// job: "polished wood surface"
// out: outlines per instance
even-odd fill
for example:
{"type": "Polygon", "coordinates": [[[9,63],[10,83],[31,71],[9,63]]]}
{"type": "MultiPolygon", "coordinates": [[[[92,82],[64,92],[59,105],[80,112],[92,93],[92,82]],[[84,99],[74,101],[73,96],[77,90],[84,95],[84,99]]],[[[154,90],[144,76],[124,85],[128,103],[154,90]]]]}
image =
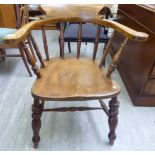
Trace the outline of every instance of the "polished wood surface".
{"type": "Polygon", "coordinates": [[[85,22],[89,23],[93,22],[94,24],[98,24],[102,26],[105,26],[110,27],[114,29],[126,37],[132,40],[139,41],[146,41],[148,38],[148,34],[141,32],[136,31],[128,27],[114,21],[112,21],[104,19],[93,18],[77,17],[60,17],[56,18],[48,19],[34,21],[27,24],[20,29],[15,33],[11,35],[8,35],[4,37],[4,42],[9,44],[10,43],[18,43],[24,41],[27,36],[31,30],[37,28],[39,25],[39,27],[48,23],[66,22],[85,22]]]}
{"type": "Polygon", "coordinates": [[[14,5],[12,4],[0,4],[0,27],[11,28],[16,28],[16,16],[14,8],[14,5]]]}
{"type": "MultiPolygon", "coordinates": [[[[155,19],[155,13],[154,11],[141,6],[142,5],[119,5],[118,9],[117,20],[120,23],[130,27],[136,30],[145,32],[145,33],[149,34],[149,39],[147,40],[149,41],[136,43],[130,40],[128,40],[127,44],[126,44],[122,58],[118,66],[118,69],[128,91],[134,105],[139,106],[155,106],[155,77],[153,73],[154,68],[155,56],[155,22],[154,17],[155,19]]],[[[116,33],[113,39],[113,45],[112,43],[113,50],[111,53],[112,55],[116,53],[114,52],[118,47],[123,38],[120,34],[116,33]]]]}
{"type": "Polygon", "coordinates": [[[104,16],[98,13],[103,9],[104,6],[110,7],[113,5],[103,4],[60,4],[58,5],[40,5],[40,8],[44,14],[48,15],[52,17],[56,17],[61,16],[59,17],[63,16],[64,17],[69,15],[73,17],[78,16],[82,16],[97,17],[102,18],[100,17],[104,16]]]}
{"type": "MultiPolygon", "coordinates": [[[[129,39],[137,41],[146,41],[148,38],[148,34],[141,32],[136,31],[116,22],[104,19],[95,18],[89,17],[60,17],[49,19],[35,21],[27,24],[20,29],[14,34],[10,36],[9,35],[4,38],[6,43],[19,43],[25,52],[28,61],[37,77],[34,84],[32,88],[32,95],[34,98],[34,102],[32,106],[32,123],[33,135],[32,140],[35,148],[37,148],[40,140],[39,132],[41,127],[41,116],[43,111],[60,111],[64,112],[70,110],[68,111],[85,110],[90,110],[103,109],[106,113],[108,117],[108,122],[110,130],[108,136],[110,145],[113,145],[116,138],[116,134],[115,132],[118,122],[118,113],[119,103],[117,97],[120,91],[120,86],[112,79],[111,75],[117,66],[123,54],[123,50],[125,46],[129,39]],[[100,61],[96,60],[95,62],[95,57],[90,58],[80,57],[81,31],[83,22],[85,23],[89,22],[90,23],[96,24],[100,27],[103,26],[107,26],[113,28],[117,32],[122,34],[123,39],[114,56],[112,61],[107,70],[100,65],[103,60],[104,62],[105,55],[101,57],[100,61]],[[37,55],[40,59],[41,64],[45,64],[40,68],[38,67],[30,51],[23,42],[31,32],[31,31],[39,26],[43,26],[50,23],[56,23],[59,22],[61,26],[61,53],[60,58],[54,58],[45,60],[44,63],[39,54],[39,50],[37,55]],[[63,28],[65,22],[75,22],[80,24],[79,29],[78,35],[77,52],[77,58],[69,57],[65,57],[64,46],[64,35],[63,28]],[[56,100],[61,101],[84,100],[91,100],[94,99],[98,99],[102,107],[81,107],[59,108],[45,109],[44,106],[45,101],[52,101],[56,100]],[[105,99],[110,97],[109,108],[104,103],[101,99],[105,99]]],[[[112,44],[112,38],[105,49],[106,49],[106,56],[112,44]]],[[[95,43],[97,43],[98,35],[96,35],[95,43]]]]}
{"type": "Polygon", "coordinates": [[[90,59],[82,58],[78,59],[74,58],[65,58],[64,60],[60,58],[56,58],[54,59],[50,59],[50,61],[45,61],[45,65],[46,67],[42,69],[40,69],[41,76],[42,78],[36,80],[33,86],[32,91],[33,96],[37,96],[39,98],[43,100],[47,100],[52,98],[54,100],[67,100],[71,99],[75,100],[86,99],[92,99],[105,98],[118,94],[120,90],[120,88],[116,82],[112,81],[108,78],[106,78],[106,72],[103,68],[99,68],[97,62],[94,62],[90,59]]]}

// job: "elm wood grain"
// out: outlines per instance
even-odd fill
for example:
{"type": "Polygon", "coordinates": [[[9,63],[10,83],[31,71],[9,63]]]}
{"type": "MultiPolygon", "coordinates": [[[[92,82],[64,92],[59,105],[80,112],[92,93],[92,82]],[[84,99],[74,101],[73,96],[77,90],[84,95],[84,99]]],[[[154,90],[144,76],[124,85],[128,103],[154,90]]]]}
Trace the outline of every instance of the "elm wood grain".
{"type": "Polygon", "coordinates": [[[106,71],[101,68],[98,67],[98,63],[86,58],[79,58],[79,60],[75,58],[67,58],[63,59],[59,58],[54,58],[49,61],[45,61],[45,66],[47,66],[43,69],[40,69],[40,71],[42,78],[36,80],[32,88],[32,95],[42,100],[50,100],[52,97],[52,100],[63,100],[76,99],[80,100],[81,99],[92,99],[105,98],[119,94],[120,90],[120,88],[118,84],[114,81],[112,81],[108,78],[106,78],[106,71]]]}
{"type": "Polygon", "coordinates": [[[49,23],[66,22],[84,22],[97,24],[103,26],[110,27],[114,29],[126,37],[132,40],[139,41],[146,41],[148,38],[148,34],[141,32],[136,31],[128,27],[114,21],[109,21],[111,20],[104,19],[81,17],[57,17],[59,18],[55,18],[42,20],[33,21],[27,24],[21,28],[15,33],[11,35],[8,35],[4,37],[4,42],[9,44],[10,43],[18,43],[24,41],[31,30],[36,28],[39,26],[45,25],[45,24],[49,23]]]}
{"type": "Polygon", "coordinates": [[[102,14],[104,10],[103,11],[103,7],[107,7],[110,8],[113,6],[109,4],[79,4],[61,4],[59,5],[40,5],[40,11],[41,9],[42,13],[48,15],[46,16],[51,16],[51,18],[54,18],[59,16],[64,17],[69,15],[74,16],[82,16],[97,17],[101,18],[103,16],[102,14]]]}
{"type": "MultiPolygon", "coordinates": [[[[151,19],[155,18],[155,12],[142,7],[138,5],[119,5],[118,9],[117,20],[120,23],[130,27],[136,30],[142,31],[150,35],[148,41],[139,43],[134,43],[133,41],[129,40],[124,51],[124,53],[118,67],[119,72],[131,98],[134,105],[137,106],[155,106],[155,85],[153,75],[155,56],[155,43],[154,45],[155,39],[155,33],[154,29],[155,21],[151,19]],[[137,12],[139,13],[134,13],[137,12]]],[[[114,37],[113,38],[113,45],[112,43],[113,51],[110,52],[113,55],[123,39],[122,36],[117,33],[116,33],[114,37]]]]}
{"type": "MultiPolygon", "coordinates": [[[[65,57],[64,59],[60,58],[53,58],[48,61],[44,61],[45,68],[38,68],[31,54],[27,48],[24,43],[19,43],[25,51],[28,61],[32,67],[33,71],[38,76],[32,88],[32,95],[34,98],[33,111],[32,118],[33,118],[32,122],[33,136],[32,140],[35,148],[39,146],[38,145],[40,140],[39,131],[41,126],[41,122],[40,118],[42,113],[44,110],[44,101],[52,101],[56,100],[61,101],[86,100],[98,99],[101,103],[101,107],[106,113],[109,119],[108,119],[110,131],[108,136],[111,145],[113,145],[116,138],[116,134],[115,132],[118,121],[117,114],[118,116],[118,104],[117,97],[120,91],[120,87],[110,76],[113,70],[112,66],[109,70],[110,70],[110,74],[103,68],[99,66],[99,61],[94,61],[91,59],[85,58],[81,58],[65,57]],[[109,103],[109,110],[101,99],[111,98],[111,101],[109,103]]],[[[121,58],[122,56],[123,48],[128,39],[143,41],[147,40],[148,36],[146,33],[138,32],[131,29],[115,22],[107,20],[102,20],[94,18],[78,17],[61,17],[61,18],[41,20],[29,23],[25,26],[16,32],[13,36],[9,36],[5,37],[5,41],[9,43],[14,43],[23,42],[30,33],[32,29],[36,28],[38,26],[42,26],[49,23],[53,23],[76,22],[80,22],[78,23],[88,22],[102,26],[109,26],[113,28],[117,31],[121,33],[125,38],[115,55],[111,64],[115,67],[121,58]]],[[[51,110],[58,111],[65,111],[88,110],[93,110],[95,109],[90,107],[76,108],[63,108],[59,108],[49,109],[50,112],[51,110]]],[[[61,48],[65,48],[62,45],[61,48]]],[[[61,56],[63,57],[64,52],[61,56]]]]}

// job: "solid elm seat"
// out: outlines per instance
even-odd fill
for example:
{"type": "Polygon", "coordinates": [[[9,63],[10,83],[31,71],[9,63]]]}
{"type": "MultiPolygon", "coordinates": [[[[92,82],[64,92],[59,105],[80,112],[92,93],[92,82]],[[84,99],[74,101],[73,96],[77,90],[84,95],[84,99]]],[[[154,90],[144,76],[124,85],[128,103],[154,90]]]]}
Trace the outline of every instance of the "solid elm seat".
{"type": "MultiPolygon", "coordinates": [[[[95,40],[97,30],[98,26],[94,24],[83,24],[82,27],[82,36],[81,41],[84,42],[94,42],[95,40]]],[[[65,30],[64,37],[64,38],[67,43],[69,41],[73,42],[77,42],[77,38],[78,34],[79,24],[71,24],[67,25],[67,26],[65,30]]],[[[99,42],[106,43],[104,42],[108,42],[109,38],[110,39],[103,29],[102,31],[101,29],[99,40],[99,42]]]]}
{"type": "Polygon", "coordinates": [[[77,58],[67,58],[63,59],[59,58],[54,58],[49,61],[45,61],[45,68],[41,69],[40,70],[42,77],[41,79],[37,79],[34,84],[32,88],[32,94],[34,97],[38,97],[41,99],[46,99],[51,98],[57,100],[61,100],[74,99],[78,98],[78,100],[83,99],[98,99],[99,97],[106,98],[117,94],[120,92],[120,88],[116,82],[106,77],[105,69],[104,71],[103,68],[99,68],[97,62],[93,62],[91,59],[85,58],[75,59],[77,58]]]}
{"type": "Polygon", "coordinates": [[[17,30],[18,29],[6,28],[0,28],[0,44],[3,44],[5,42],[3,40],[4,36],[12,34],[16,32],[17,30]]]}

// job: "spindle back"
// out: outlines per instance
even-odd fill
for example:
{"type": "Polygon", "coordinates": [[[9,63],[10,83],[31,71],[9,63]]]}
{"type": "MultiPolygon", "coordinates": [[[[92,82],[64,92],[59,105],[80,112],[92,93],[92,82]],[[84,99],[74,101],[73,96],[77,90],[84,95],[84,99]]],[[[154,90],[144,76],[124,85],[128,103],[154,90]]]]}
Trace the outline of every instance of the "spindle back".
{"type": "MultiPolygon", "coordinates": [[[[129,38],[130,39],[137,41],[143,41],[147,40],[148,36],[146,33],[138,32],[125,26],[114,21],[112,21],[104,19],[93,18],[85,17],[59,17],[61,18],[47,19],[30,22],[17,31],[14,35],[10,36],[6,36],[4,40],[8,43],[13,43],[15,42],[20,44],[24,49],[27,56],[29,62],[32,66],[33,70],[39,79],[41,76],[39,70],[39,69],[36,65],[34,60],[25,44],[23,42],[28,34],[32,31],[30,30],[37,28],[38,26],[40,27],[46,24],[57,23],[59,22],[61,26],[60,39],[61,51],[60,56],[64,59],[65,59],[64,50],[64,23],[67,22],[79,22],[79,27],[78,34],[77,39],[78,37],[77,46],[77,59],[79,59],[80,55],[81,40],[82,34],[82,23],[90,23],[97,24],[98,26],[98,30],[97,30],[94,44],[94,48],[92,60],[94,61],[96,57],[99,35],[101,30],[101,26],[104,26],[112,28],[116,31],[120,33],[124,36],[124,39],[118,50],[114,56],[112,61],[108,68],[106,76],[109,78],[119,62],[123,53],[123,50],[129,38]]],[[[99,65],[99,67],[102,67],[103,62],[104,62],[107,55],[111,46],[112,40],[113,39],[110,39],[101,58],[99,65]]],[[[39,59],[42,65],[42,67],[46,67],[45,66],[41,56],[39,59]]],[[[46,53],[46,60],[49,61],[49,55],[47,50],[46,53]]],[[[47,47],[47,40],[45,37],[44,40],[47,47]]],[[[44,37],[47,36],[43,34],[44,37]]]]}

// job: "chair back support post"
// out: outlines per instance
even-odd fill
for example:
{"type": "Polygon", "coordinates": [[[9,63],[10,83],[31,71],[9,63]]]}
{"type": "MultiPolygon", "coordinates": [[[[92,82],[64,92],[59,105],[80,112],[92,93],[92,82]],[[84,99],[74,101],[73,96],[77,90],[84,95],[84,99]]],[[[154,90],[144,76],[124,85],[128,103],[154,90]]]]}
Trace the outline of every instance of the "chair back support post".
{"type": "Polygon", "coordinates": [[[82,23],[80,21],[79,26],[77,40],[77,57],[79,60],[80,54],[81,45],[82,35],[82,23]]]}
{"type": "Polygon", "coordinates": [[[101,26],[99,24],[96,32],[96,35],[94,43],[94,47],[93,56],[93,60],[95,60],[98,47],[99,39],[101,30],[101,26]]]}
{"type": "Polygon", "coordinates": [[[29,17],[28,19],[29,15],[28,4],[23,4],[25,5],[21,5],[20,10],[20,16],[21,14],[20,18],[21,22],[21,26],[22,26],[29,22],[29,17]]]}
{"type": "Polygon", "coordinates": [[[108,42],[106,46],[103,50],[103,54],[101,60],[99,64],[99,67],[103,67],[102,66],[105,62],[105,60],[110,48],[111,48],[112,43],[112,39],[114,35],[115,31],[114,31],[112,35],[110,40],[108,42]]]}
{"type": "Polygon", "coordinates": [[[109,65],[108,70],[106,74],[106,77],[110,78],[111,75],[115,70],[117,66],[117,65],[121,59],[121,58],[123,54],[123,50],[128,40],[128,38],[125,38],[123,42],[120,46],[120,47],[114,56],[111,64],[109,65]]]}
{"type": "Polygon", "coordinates": [[[47,40],[44,24],[42,27],[42,35],[44,47],[46,58],[47,61],[49,61],[49,54],[48,49],[47,40]]]}
{"type": "Polygon", "coordinates": [[[42,58],[42,56],[39,49],[37,44],[33,36],[30,34],[31,40],[33,45],[36,52],[36,54],[40,62],[42,67],[44,68],[45,67],[44,62],[42,58]]]}
{"type": "Polygon", "coordinates": [[[21,42],[19,46],[24,50],[27,60],[32,67],[32,69],[36,75],[38,77],[36,78],[41,78],[41,76],[39,68],[36,64],[34,57],[31,55],[31,53],[25,43],[22,42],[22,44],[21,42]]]}
{"type": "Polygon", "coordinates": [[[64,24],[65,26],[64,22],[61,22],[60,25],[60,58],[61,56],[64,60],[64,24]]]}

